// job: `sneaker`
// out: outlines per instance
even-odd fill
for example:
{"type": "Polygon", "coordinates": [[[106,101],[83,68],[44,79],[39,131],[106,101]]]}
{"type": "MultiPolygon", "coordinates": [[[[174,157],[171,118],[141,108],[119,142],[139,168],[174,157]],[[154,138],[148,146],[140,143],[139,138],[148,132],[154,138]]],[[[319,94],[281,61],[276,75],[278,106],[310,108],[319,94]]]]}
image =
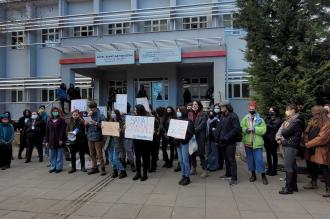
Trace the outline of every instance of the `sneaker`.
{"type": "Polygon", "coordinates": [[[73,168],[67,172],[69,173],[67,174],[71,174],[77,171],[75,170],[77,169],[73,169],[73,168]]]}
{"type": "Polygon", "coordinates": [[[121,179],[128,177],[127,176],[127,175],[126,171],[121,171],[118,178],[121,179]]]}
{"type": "Polygon", "coordinates": [[[52,173],[56,171],[56,169],[53,169],[49,170],[49,173],[52,173]]]}

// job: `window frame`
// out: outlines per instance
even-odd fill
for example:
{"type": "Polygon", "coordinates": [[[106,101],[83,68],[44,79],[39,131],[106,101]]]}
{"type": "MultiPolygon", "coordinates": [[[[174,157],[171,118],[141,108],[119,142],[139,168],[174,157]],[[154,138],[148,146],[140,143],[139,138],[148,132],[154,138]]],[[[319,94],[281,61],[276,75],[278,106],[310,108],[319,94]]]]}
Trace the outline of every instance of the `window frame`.
{"type": "Polygon", "coordinates": [[[52,48],[57,46],[58,45],[52,43],[56,43],[60,41],[60,29],[58,28],[51,28],[49,29],[42,29],[41,31],[41,35],[42,43],[43,43],[42,47],[50,47],[52,48]],[[53,40],[50,40],[51,35],[52,36],[54,37],[53,40]],[[48,44],[48,42],[51,42],[51,44],[48,44]],[[52,31],[52,32],[49,31],[53,30],[52,31]],[[45,37],[47,38],[44,38],[45,37]]]}
{"type": "Polygon", "coordinates": [[[153,32],[162,32],[169,31],[169,20],[167,19],[157,19],[159,20],[154,20],[144,21],[144,32],[148,32],[146,33],[153,32]],[[164,22],[166,23],[161,23],[164,22]]]}
{"type": "Polygon", "coordinates": [[[227,98],[232,99],[247,99],[251,96],[251,92],[249,83],[246,81],[235,81],[231,82],[228,82],[227,85],[227,92],[228,90],[227,98]],[[239,85],[239,96],[235,95],[235,86],[239,85]],[[244,91],[243,93],[243,87],[246,86],[248,92],[246,96],[244,91]]]}
{"type": "Polygon", "coordinates": [[[20,89],[16,89],[18,90],[11,90],[11,102],[15,103],[19,103],[24,102],[24,90],[20,89]],[[22,95],[20,96],[19,97],[19,92],[22,95]]]}
{"type": "Polygon", "coordinates": [[[56,100],[56,90],[55,88],[51,88],[47,89],[48,88],[42,88],[41,91],[41,101],[44,102],[52,102],[56,100]],[[43,92],[45,91],[47,92],[46,96],[47,94],[47,97],[45,101],[43,94],[44,96],[43,92]],[[50,97],[50,93],[52,90],[53,94],[52,93],[53,97],[51,99],[50,97]]]}
{"type": "Polygon", "coordinates": [[[10,48],[14,49],[19,50],[25,49],[25,46],[20,44],[24,44],[25,40],[25,32],[23,31],[16,31],[11,33],[11,43],[12,47],[10,48]]]}
{"type": "Polygon", "coordinates": [[[107,31],[108,35],[118,35],[129,34],[131,29],[131,23],[129,22],[123,22],[119,23],[112,23],[107,25],[107,31]],[[109,27],[112,25],[113,25],[113,27],[109,27]],[[117,32],[120,31],[120,33],[117,32]],[[127,25],[129,26],[126,26],[127,25]]]}
{"type": "Polygon", "coordinates": [[[95,26],[91,25],[87,25],[85,26],[81,26],[73,27],[73,37],[91,37],[96,35],[96,30],[95,26]],[[83,33],[86,33],[86,35],[83,35],[83,33]]]}
{"type": "Polygon", "coordinates": [[[188,30],[203,29],[208,28],[208,16],[199,16],[197,17],[190,17],[182,18],[182,29],[184,30],[188,30]],[[204,19],[205,17],[205,21],[204,19]]]}

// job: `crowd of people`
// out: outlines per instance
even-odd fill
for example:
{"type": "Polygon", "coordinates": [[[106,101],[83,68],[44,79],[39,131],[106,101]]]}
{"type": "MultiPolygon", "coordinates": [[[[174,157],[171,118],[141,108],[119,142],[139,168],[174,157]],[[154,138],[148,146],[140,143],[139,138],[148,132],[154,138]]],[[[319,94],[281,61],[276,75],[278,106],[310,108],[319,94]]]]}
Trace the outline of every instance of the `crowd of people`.
{"type": "Polygon", "coordinates": [[[77,171],[76,164],[76,154],[79,154],[81,170],[89,175],[99,173],[106,176],[106,164],[110,164],[112,168],[112,177],[121,179],[127,177],[126,169],[128,165],[135,174],[132,179],[144,181],[148,179],[148,175],[157,171],[160,149],[162,152],[163,168],[174,168],[175,173],[181,171],[180,185],[187,185],[191,183],[190,175],[197,175],[197,157],[199,158],[201,170],[199,177],[206,178],[212,172],[225,168],[225,173],[221,178],[229,180],[230,185],[238,184],[236,153],[237,143],[242,141],[246,154],[247,167],[251,174],[250,182],[256,181],[259,173],[264,186],[268,184],[268,177],[277,175],[279,144],[283,148],[284,166],[286,174],[285,186],[278,192],[282,194],[291,194],[298,191],[297,180],[297,167],[296,158],[303,148],[307,165],[312,181],[303,187],[307,189],[318,189],[317,182],[319,175],[323,175],[326,186],[325,198],[330,196],[330,105],[322,106],[316,106],[311,109],[312,116],[306,126],[298,106],[294,104],[288,105],[285,110],[285,118],[281,117],[280,110],[274,106],[270,107],[268,113],[264,118],[258,112],[257,104],[254,100],[248,104],[246,116],[240,121],[231,104],[227,101],[212,105],[207,112],[203,111],[203,106],[200,101],[193,101],[185,106],[171,107],[160,107],[153,111],[148,112],[143,105],[136,105],[132,111],[128,103],[127,114],[122,113],[115,109],[108,111],[108,115],[104,116],[98,108],[97,103],[93,101],[88,104],[89,112],[72,111],[69,118],[64,117],[64,111],[54,106],[48,115],[43,105],[36,111],[24,110],[23,115],[16,124],[10,117],[10,113],[6,112],[1,115],[0,132],[0,165],[3,170],[9,168],[13,158],[12,147],[15,129],[20,133],[20,139],[18,159],[23,159],[22,153],[26,148],[25,163],[31,162],[33,149],[37,147],[39,162],[44,162],[44,155],[50,158],[49,173],[60,173],[63,169],[65,148],[69,148],[71,160],[71,169],[67,172],[71,174],[77,171]],[[155,117],[153,141],[125,138],[125,123],[126,115],[155,117]],[[177,139],[167,135],[171,119],[183,120],[188,122],[186,134],[184,139],[177,139]],[[119,122],[119,136],[102,136],[102,121],[119,122]],[[91,168],[85,168],[85,154],[90,156],[92,163],[91,168]],[[264,163],[263,153],[265,148],[267,156],[267,170],[264,163]],[[192,142],[198,145],[192,153],[190,149],[192,142]],[[91,121],[84,121],[83,116],[91,117],[91,121]],[[178,158],[178,165],[173,167],[175,158],[178,158]]]}

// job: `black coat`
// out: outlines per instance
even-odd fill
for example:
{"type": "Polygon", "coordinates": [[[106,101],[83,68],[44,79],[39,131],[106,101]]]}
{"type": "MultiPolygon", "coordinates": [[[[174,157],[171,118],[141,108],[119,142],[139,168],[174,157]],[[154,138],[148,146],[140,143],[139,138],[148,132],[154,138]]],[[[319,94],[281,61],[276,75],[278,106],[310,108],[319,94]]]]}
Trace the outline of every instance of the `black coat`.
{"type": "Polygon", "coordinates": [[[58,123],[59,124],[55,125],[52,120],[49,120],[46,127],[46,141],[51,149],[56,148],[64,147],[65,146],[66,134],[66,124],[64,120],[62,119],[58,119],[58,123]],[[59,141],[63,141],[63,145],[59,145],[59,141]]]}
{"type": "Polygon", "coordinates": [[[295,148],[299,150],[301,141],[302,139],[302,134],[304,130],[304,121],[301,119],[303,118],[299,116],[288,122],[284,122],[283,127],[281,131],[282,137],[283,135],[284,141],[282,142],[282,146],[285,147],[290,147],[295,148]]]}
{"type": "MultiPolygon", "coordinates": [[[[207,124],[208,116],[203,112],[199,112],[194,122],[194,132],[198,146],[198,154],[203,155],[205,154],[206,134],[207,124]]],[[[193,112],[192,112],[190,113],[189,114],[189,119],[192,120],[191,118],[193,118],[193,112]]]]}
{"type": "Polygon", "coordinates": [[[267,116],[265,120],[267,127],[267,131],[264,137],[264,140],[266,144],[277,144],[277,143],[275,138],[276,134],[281,126],[282,122],[283,122],[281,118],[280,117],[276,117],[273,119],[269,116],[267,116]]]}
{"type": "Polygon", "coordinates": [[[220,121],[219,119],[217,119],[213,120],[209,125],[208,130],[208,136],[207,136],[209,141],[214,142],[216,141],[216,128],[217,128],[220,121]]]}
{"type": "Polygon", "coordinates": [[[191,139],[193,136],[195,131],[194,129],[194,125],[192,121],[187,118],[186,119],[182,118],[180,120],[188,121],[188,125],[186,134],[185,139],[175,139],[177,143],[177,146],[180,146],[180,144],[188,144],[191,139]]]}
{"type": "Polygon", "coordinates": [[[236,113],[230,111],[227,115],[223,115],[220,117],[220,121],[217,126],[215,135],[216,139],[216,141],[219,145],[224,146],[230,145],[236,143],[239,135],[242,133],[239,119],[236,113]]]}
{"type": "Polygon", "coordinates": [[[41,139],[45,136],[45,132],[46,124],[43,120],[40,119],[34,120],[31,118],[30,118],[25,125],[23,132],[24,132],[27,138],[36,138],[41,139]]]}

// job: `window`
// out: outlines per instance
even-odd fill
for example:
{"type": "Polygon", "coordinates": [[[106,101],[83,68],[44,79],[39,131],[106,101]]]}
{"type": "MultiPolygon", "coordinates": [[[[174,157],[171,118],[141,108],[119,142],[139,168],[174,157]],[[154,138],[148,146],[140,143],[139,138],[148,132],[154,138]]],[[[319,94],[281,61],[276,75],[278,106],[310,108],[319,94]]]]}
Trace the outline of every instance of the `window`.
{"type": "Polygon", "coordinates": [[[110,24],[108,26],[108,34],[113,35],[122,34],[126,34],[130,32],[130,23],[128,22],[124,22],[126,23],[122,23],[110,24]]]}
{"type": "Polygon", "coordinates": [[[43,29],[42,32],[42,43],[46,43],[41,46],[46,47],[54,47],[57,45],[51,43],[58,42],[59,42],[59,29],[43,29]]]}
{"type": "Polygon", "coordinates": [[[81,88],[80,90],[81,94],[81,98],[84,99],[93,100],[94,98],[93,92],[93,88],[81,88]]]}
{"type": "Polygon", "coordinates": [[[127,92],[127,81],[123,81],[117,80],[119,81],[109,81],[109,88],[108,92],[110,97],[113,92],[114,91],[118,94],[126,94],[127,92]]]}
{"type": "Polygon", "coordinates": [[[184,78],[183,81],[183,93],[187,87],[190,92],[193,100],[202,100],[206,98],[206,93],[209,87],[208,80],[208,78],[204,78],[184,78]]]}
{"type": "Polygon", "coordinates": [[[242,81],[244,82],[240,82],[230,83],[228,85],[228,98],[248,98],[250,95],[250,91],[248,82],[242,81]]]}
{"type": "Polygon", "coordinates": [[[145,32],[155,32],[164,31],[168,31],[169,28],[168,23],[169,25],[168,20],[165,19],[161,20],[157,20],[149,21],[145,21],[145,25],[144,28],[145,32]]]}
{"type": "Polygon", "coordinates": [[[183,18],[183,29],[196,29],[207,28],[207,18],[206,16],[203,16],[199,17],[195,17],[183,18]]]}
{"type": "Polygon", "coordinates": [[[220,18],[220,26],[223,27],[233,27],[233,18],[232,14],[223,14],[225,15],[221,15],[220,18]]]}
{"type": "Polygon", "coordinates": [[[11,102],[23,102],[23,90],[12,90],[11,93],[11,102]]]}
{"type": "Polygon", "coordinates": [[[23,31],[19,31],[17,32],[12,32],[11,35],[11,41],[12,49],[24,49],[24,46],[22,45],[24,42],[24,33],[23,31]]]}
{"type": "Polygon", "coordinates": [[[41,98],[42,102],[50,102],[55,101],[55,89],[42,89],[41,92],[41,98]]]}
{"type": "Polygon", "coordinates": [[[94,36],[94,26],[81,26],[77,27],[74,27],[74,37],[81,37],[94,36]]]}

